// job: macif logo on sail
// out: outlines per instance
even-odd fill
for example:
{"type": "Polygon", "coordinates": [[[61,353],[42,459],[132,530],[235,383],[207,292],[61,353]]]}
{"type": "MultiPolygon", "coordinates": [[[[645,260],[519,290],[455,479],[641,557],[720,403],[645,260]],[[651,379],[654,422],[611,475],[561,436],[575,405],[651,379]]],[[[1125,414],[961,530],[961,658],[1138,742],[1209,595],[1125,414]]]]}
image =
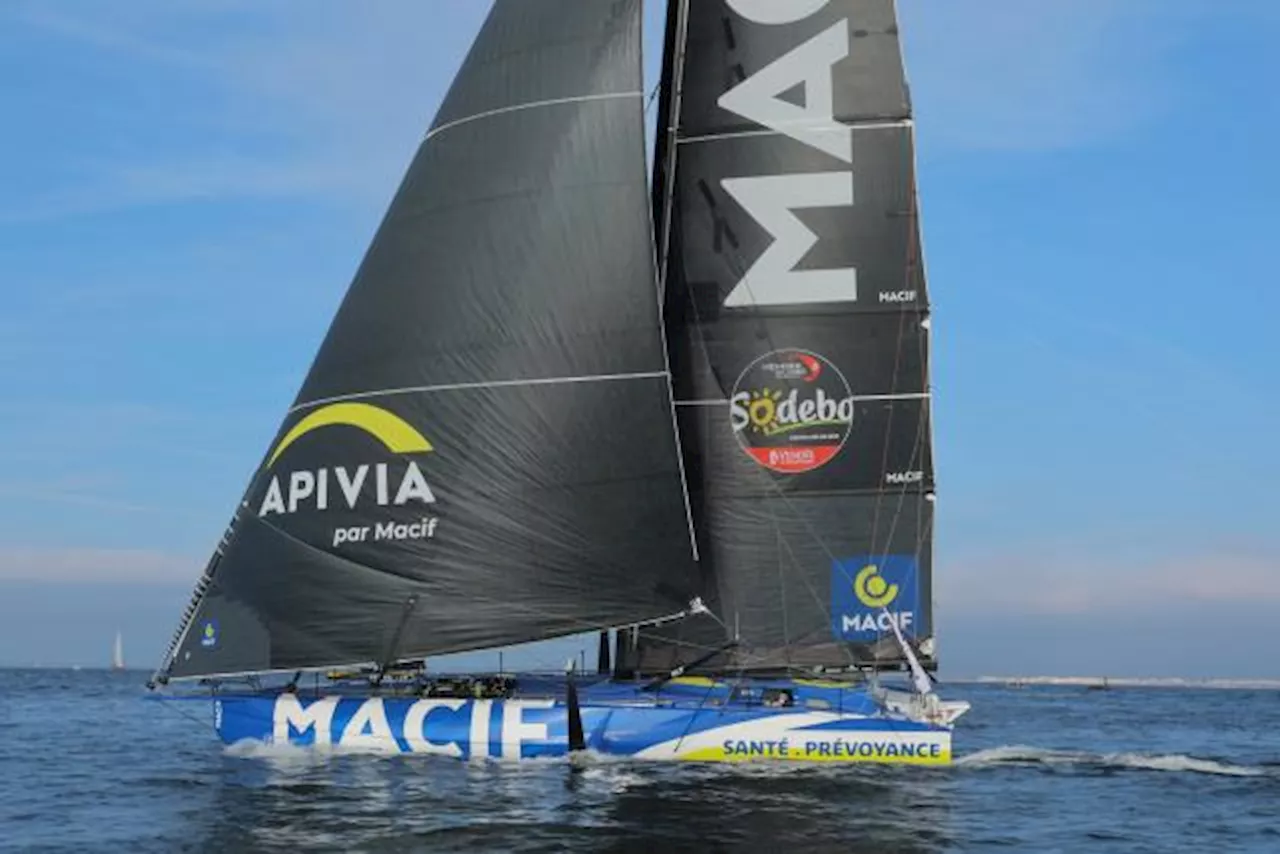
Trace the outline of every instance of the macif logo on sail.
{"type": "Polygon", "coordinates": [[[835,638],[848,641],[871,642],[892,632],[895,624],[905,637],[921,635],[925,629],[920,623],[920,604],[919,565],[914,555],[862,555],[833,561],[831,583],[832,625],[835,638]]]}
{"type": "MultiPolygon", "coordinates": [[[[297,422],[279,441],[268,458],[267,468],[272,468],[290,448],[315,430],[338,427],[357,428],[389,452],[402,458],[393,462],[382,461],[304,468],[283,473],[273,472],[257,511],[260,517],[308,512],[345,511],[366,520],[372,508],[398,508],[435,505],[436,497],[414,455],[433,453],[434,447],[417,429],[389,410],[364,403],[335,403],[316,410],[297,422]]],[[[409,519],[374,519],[372,524],[345,524],[331,528],[331,545],[336,548],[348,543],[388,540],[434,539],[439,520],[437,516],[425,516],[409,519]]]]}
{"type": "MultiPolygon", "coordinates": [[[[818,241],[818,235],[794,212],[814,208],[852,208],[855,202],[853,129],[836,119],[834,68],[850,57],[850,22],[843,18],[732,87],[718,99],[719,107],[830,157],[839,166],[832,171],[740,176],[723,180],[721,186],[774,240],[723,300],[727,309],[826,302],[850,302],[858,300],[858,273],[855,268],[810,270],[796,268],[818,241]],[[803,107],[782,95],[802,87],[803,107]]],[[[763,27],[795,24],[817,15],[828,5],[828,0],[727,0],[728,6],[743,19],[763,27]]]]}

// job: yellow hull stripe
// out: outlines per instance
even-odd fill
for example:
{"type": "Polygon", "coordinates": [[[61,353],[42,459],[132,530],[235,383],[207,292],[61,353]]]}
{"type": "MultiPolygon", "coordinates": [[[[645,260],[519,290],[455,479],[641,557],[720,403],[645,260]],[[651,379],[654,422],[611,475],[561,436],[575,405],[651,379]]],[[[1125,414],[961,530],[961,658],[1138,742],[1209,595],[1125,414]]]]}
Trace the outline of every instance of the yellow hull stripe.
{"type": "Polygon", "coordinates": [[[952,764],[951,751],[942,751],[937,756],[871,755],[834,755],[817,753],[806,754],[801,751],[789,751],[787,755],[754,755],[740,752],[728,753],[721,747],[703,748],[681,753],[674,757],[677,761],[764,762],[805,762],[863,764],[895,764],[925,766],[940,766],[952,764]]]}

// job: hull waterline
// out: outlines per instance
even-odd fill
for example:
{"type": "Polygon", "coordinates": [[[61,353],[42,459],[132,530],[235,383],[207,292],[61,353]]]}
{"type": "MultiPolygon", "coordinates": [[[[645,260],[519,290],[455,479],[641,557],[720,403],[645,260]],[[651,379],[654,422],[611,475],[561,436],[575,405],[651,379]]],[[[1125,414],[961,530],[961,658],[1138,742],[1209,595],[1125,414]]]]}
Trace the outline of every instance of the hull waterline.
{"type": "MultiPolygon", "coordinates": [[[[826,762],[944,765],[951,763],[952,725],[912,719],[891,710],[864,691],[837,690],[838,706],[825,699],[800,696],[792,707],[775,707],[708,698],[708,690],[680,691],[680,687],[656,697],[638,687],[606,685],[585,686],[580,707],[587,750],[604,755],[648,760],[826,762]]],[[[569,753],[568,710],[563,696],[521,696],[504,700],[322,693],[221,695],[215,699],[215,726],[224,743],[285,744],[347,750],[513,760],[563,757],[569,753]]],[[[947,704],[951,721],[967,708],[967,704],[947,704]]]]}

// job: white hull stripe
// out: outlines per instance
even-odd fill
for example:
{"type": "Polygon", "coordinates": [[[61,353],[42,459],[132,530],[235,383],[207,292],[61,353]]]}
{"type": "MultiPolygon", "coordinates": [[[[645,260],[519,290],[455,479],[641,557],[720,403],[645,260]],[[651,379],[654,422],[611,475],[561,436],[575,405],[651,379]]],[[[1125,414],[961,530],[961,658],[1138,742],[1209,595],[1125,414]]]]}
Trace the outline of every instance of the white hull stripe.
{"type": "Polygon", "coordinates": [[[295,405],[288,410],[289,414],[312,407],[346,401],[413,393],[428,393],[460,390],[494,388],[618,381],[641,379],[669,379],[669,374],[664,371],[643,372],[527,379],[405,387],[365,391],[312,400],[295,405]]]}
{"type": "Polygon", "coordinates": [[[628,91],[628,92],[587,95],[544,100],[513,105],[482,112],[451,121],[430,130],[424,138],[424,142],[445,131],[467,123],[510,113],[532,109],[567,104],[630,98],[642,98],[645,93],[638,91],[628,91]]]}

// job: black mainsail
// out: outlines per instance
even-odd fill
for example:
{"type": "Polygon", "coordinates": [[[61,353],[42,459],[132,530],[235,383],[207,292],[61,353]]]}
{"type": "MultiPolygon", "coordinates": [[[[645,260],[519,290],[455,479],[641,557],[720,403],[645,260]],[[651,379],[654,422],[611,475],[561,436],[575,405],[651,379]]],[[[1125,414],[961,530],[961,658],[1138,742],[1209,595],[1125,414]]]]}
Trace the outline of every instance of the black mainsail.
{"type": "Polygon", "coordinates": [[[302,387],[197,590],[159,675],[174,678],[360,663],[498,646],[659,618],[682,611],[695,591],[696,577],[657,294],[644,152],[640,0],[498,0],[404,178],[302,387]]]}
{"type": "Polygon", "coordinates": [[[929,309],[920,250],[911,114],[892,0],[673,0],[669,9],[654,194],[674,390],[708,605],[722,620],[699,617],[630,638],[621,646],[622,668],[661,671],[723,645],[728,634],[742,643],[708,664],[719,671],[898,666],[905,655],[894,628],[932,664],[931,561],[934,480],[932,469],[928,379],[929,309]]]}

